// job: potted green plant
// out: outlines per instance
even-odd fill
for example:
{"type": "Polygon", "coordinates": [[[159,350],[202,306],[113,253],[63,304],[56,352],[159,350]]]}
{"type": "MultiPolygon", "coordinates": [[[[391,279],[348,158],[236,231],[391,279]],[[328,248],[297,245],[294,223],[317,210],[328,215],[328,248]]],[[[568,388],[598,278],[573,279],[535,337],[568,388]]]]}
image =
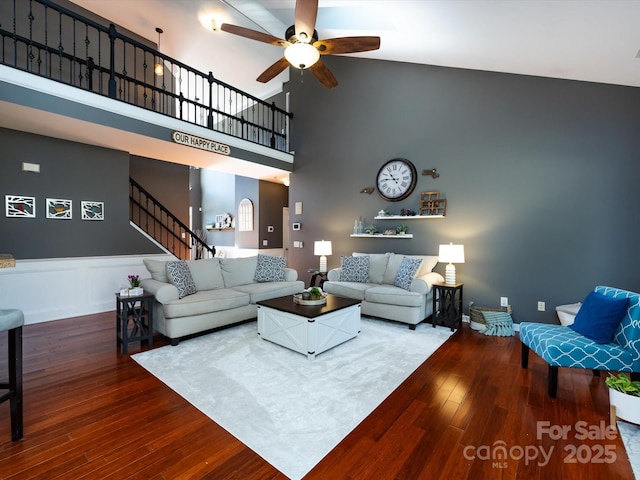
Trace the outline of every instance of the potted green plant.
{"type": "Polygon", "coordinates": [[[378,233],[378,230],[376,226],[372,224],[373,225],[367,225],[369,226],[365,227],[365,233],[371,235],[378,233]]]}
{"type": "Polygon", "coordinates": [[[408,233],[409,229],[410,228],[406,225],[402,224],[396,228],[396,232],[400,235],[403,235],[408,233]]]}
{"type": "Polygon", "coordinates": [[[611,423],[614,424],[616,417],[636,424],[640,424],[640,381],[632,381],[625,373],[621,373],[617,376],[611,374],[605,379],[605,383],[609,388],[610,404],[613,407],[611,411],[611,423]]]}

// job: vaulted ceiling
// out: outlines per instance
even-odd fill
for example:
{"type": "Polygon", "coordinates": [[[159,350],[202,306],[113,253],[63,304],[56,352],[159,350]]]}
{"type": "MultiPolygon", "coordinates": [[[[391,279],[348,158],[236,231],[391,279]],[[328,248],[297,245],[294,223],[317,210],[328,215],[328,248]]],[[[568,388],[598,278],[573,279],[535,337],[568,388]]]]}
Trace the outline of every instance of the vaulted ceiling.
{"type": "MultiPolygon", "coordinates": [[[[376,35],[381,37],[381,48],[376,51],[351,55],[377,59],[617,84],[640,87],[640,0],[320,0],[316,27],[321,39],[357,35],[376,35]]],[[[231,23],[282,37],[287,27],[293,24],[295,0],[72,0],[73,2],[154,42],[159,39],[155,27],[162,27],[161,51],[205,72],[212,71],[216,78],[263,98],[279,91],[290,73],[286,71],[267,84],[257,83],[254,78],[283,55],[282,48],[246,39],[211,28],[211,21],[231,23]]]]}

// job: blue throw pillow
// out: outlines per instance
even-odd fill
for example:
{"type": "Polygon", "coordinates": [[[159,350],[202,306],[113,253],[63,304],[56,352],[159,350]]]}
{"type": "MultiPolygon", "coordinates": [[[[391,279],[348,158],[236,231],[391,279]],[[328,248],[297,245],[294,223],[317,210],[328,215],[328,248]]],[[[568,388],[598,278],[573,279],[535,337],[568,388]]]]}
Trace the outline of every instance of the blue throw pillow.
{"type": "Polygon", "coordinates": [[[603,344],[610,343],[613,339],[614,334],[617,328],[627,311],[629,302],[629,298],[613,298],[593,291],[588,294],[578,312],[573,324],[568,327],[597,343],[603,344]]]}
{"type": "Polygon", "coordinates": [[[412,282],[422,262],[422,259],[406,257],[404,257],[401,262],[394,281],[394,285],[406,290],[410,290],[412,282]]]}
{"type": "Polygon", "coordinates": [[[341,268],[339,281],[344,282],[352,282],[367,283],[369,280],[369,256],[341,256],[341,268]]]}

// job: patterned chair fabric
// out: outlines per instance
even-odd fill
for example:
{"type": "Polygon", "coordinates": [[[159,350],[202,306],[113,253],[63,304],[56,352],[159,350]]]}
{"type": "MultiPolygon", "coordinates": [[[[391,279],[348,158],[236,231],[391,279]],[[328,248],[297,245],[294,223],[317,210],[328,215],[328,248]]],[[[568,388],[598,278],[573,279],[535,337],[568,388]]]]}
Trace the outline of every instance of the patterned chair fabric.
{"type": "Polygon", "coordinates": [[[549,396],[555,397],[557,389],[557,367],[585,368],[593,370],[598,375],[600,370],[632,373],[635,378],[640,371],[640,294],[611,287],[597,286],[595,292],[615,298],[629,298],[629,306],[625,316],[616,330],[613,341],[607,344],[599,344],[564,326],[524,322],[520,324],[520,337],[522,344],[522,367],[527,369],[529,348],[531,349],[549,364],[549,396]]]}

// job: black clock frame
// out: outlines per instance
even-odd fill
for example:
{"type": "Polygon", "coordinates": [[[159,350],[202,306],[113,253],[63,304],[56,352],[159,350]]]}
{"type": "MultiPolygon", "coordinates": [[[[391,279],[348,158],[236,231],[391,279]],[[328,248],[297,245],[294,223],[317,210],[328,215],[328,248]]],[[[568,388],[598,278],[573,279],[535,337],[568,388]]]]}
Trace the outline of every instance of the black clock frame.
{"type": "Polygon", "coordinates": [[[403,158],[394,158],[384,163],[379,170],[376,177],[376,184],[378,192],[384,200],[393,202],[400,201],[405,199],[413,193],[417,184],[417,170],[414,164],[410,160],[403,158]],[[398,197],[388,197],[380,190],[379,185],[379,179],[381,174],[385,167],[390,163],[399,161],[404,163],[408,166],[411,171],[412,175],[412,179],[411,183],[409,187],[405,193],[398,197]]]}

